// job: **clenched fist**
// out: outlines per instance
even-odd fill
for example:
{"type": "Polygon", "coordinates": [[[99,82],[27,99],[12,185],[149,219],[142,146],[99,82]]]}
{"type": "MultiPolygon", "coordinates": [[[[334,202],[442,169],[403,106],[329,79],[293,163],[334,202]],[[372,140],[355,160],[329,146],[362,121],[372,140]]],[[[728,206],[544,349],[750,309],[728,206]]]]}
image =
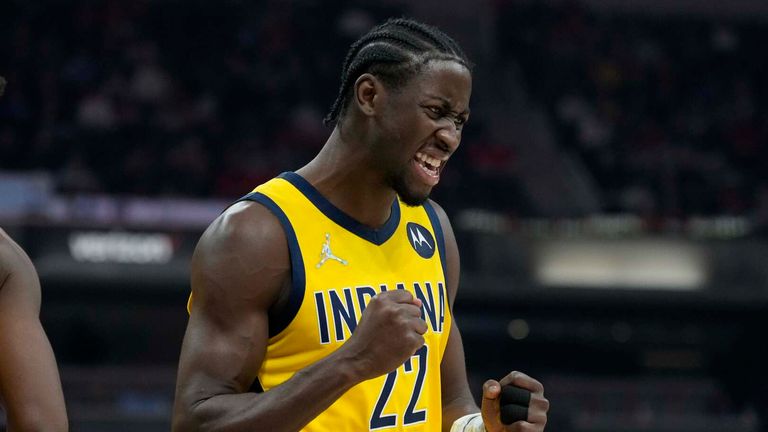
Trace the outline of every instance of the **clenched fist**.
{"type": "Polygon", "coordinates": [[[365,309],[357,326],[349,340],[340,348],[354,359],[355,369],[363,381],[389,373],[401,365],[425,343],[423,335],[427,332],[427,324],[421,317],[421,301],[405,290],[393,290],[380,293],[373,297],[365,309]]]}
{"type": "Polygon", "coordinates": [[[521,372],[513,371],[499,381],[491,380],[486,381],[483,387],[483,395],[481,413],[487,432],[539,432],[543,431],[547,421],[547,412],[549,408],[549,401],[545,398],[543,384],[521,372]],[[505,385],[512,385],[531,391],[531,396],[528,409],[527,419],[518,421],[508,425],[502,424],[500,416],[501,409],[500,404],[501,387],[505,385]]]}

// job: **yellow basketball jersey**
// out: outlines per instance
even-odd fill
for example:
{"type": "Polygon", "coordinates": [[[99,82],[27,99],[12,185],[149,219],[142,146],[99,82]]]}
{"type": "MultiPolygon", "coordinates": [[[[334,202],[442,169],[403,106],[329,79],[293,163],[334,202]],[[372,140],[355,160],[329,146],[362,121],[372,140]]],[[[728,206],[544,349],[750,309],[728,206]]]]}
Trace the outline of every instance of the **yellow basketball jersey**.
{"type": "Polygon", "coordinates": [[[243,199],[259,202],[275,214],[283,226],[289,245],[292,270],[292,291],[284,315],[270,317],[270,336],[265,358],[258,375],[259,384],[266,391],[286,381],[296,372],[325,357],[341,346],[352,334],[368,301],[380,291],[404,288],[423,302],[422,316],[427,323],[426,343],[407,361],[391,373],[361,383],[353,387],[302,430],[312,432],[356,432],[370,430],[393,431],[441,431],[441,387],[440,366],[451,326],[444,266],[444,241],[438,218],[430,204],[411,208],[396,200],[392,203],[390,219],[379,229],[368,228],[341,211],[326,199],[309,183],[296,173],[288,172],[258,187],[243,199]]]}

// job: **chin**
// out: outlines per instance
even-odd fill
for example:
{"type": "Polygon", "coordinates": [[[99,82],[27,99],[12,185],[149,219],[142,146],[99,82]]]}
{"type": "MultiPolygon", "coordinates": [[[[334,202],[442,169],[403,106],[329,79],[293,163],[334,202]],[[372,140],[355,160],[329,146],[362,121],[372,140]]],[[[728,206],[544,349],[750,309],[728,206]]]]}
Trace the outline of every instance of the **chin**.
{"type": "Polygon", "coordinates": [[[401,201],[408,206],[414,207],[423,205],[429,197],[429,195],[407,195],[400,193],[398,193],[401,201]]]}
{"type": "Polygon", "coordinates": [[[400,198],[401,201],[405,204],[412,207],[419,206],[425,203],[429,197],[431,192],[431,187],[423,191],[418,191],[408,185],[410,183],[401,176],[393,178],[391,185],[400,198]]]}

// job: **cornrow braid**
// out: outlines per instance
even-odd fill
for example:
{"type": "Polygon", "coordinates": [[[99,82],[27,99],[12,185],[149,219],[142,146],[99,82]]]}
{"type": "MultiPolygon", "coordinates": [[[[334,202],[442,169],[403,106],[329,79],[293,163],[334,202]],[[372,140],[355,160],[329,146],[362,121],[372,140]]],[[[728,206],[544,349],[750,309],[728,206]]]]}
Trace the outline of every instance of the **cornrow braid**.
{"type": "Polygon", "coordinates": [[[357,78],[364,73],[370,73],[378,77],[386,84],[395,88],[400,87],[420,71],[422,67],[432,60],[443,60],[456,61],[471,70],[471,65],[465,54],[454,40],[438,29],[410,19],[400,18],[389,20],[373,29],[352,44],[344,60],[341,77],[341,83],[337,97],[323,123],[328,126],[336,124],[344,115],[350,100],[352,87],[357,78]]]}
{"type": "Polygon", "coordinates": [[[420,25],[416,22],[404,20],[400,20],[399,24],[409,29],[414,32],[421,34],[422,36],[431,40],[434,44],[436,46],[445,51],[449,50],[448,42],[446,39],[450,40],[450,38],[441,38],[439,34],[436,33],[436,29],[420,25]]]}

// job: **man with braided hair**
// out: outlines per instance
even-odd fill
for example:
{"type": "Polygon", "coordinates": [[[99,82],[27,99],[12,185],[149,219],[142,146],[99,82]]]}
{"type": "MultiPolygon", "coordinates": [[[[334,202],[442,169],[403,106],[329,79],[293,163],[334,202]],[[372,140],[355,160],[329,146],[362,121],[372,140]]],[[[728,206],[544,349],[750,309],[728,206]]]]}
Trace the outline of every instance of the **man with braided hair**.
{"type": "Polygon", "coordinates": [[[446,212],[427,198],[457,146],[469,114],[471,65],[457,43],[437,29],[406,19],[395,19],[374,28],[351,46],[344,63],[339,94],[325,122],[335,127],[320,153],[302,169],[285,173],[260,186],[224,211],[203,234],[192,260],[190,317],[180,359],[173,427],[174,431],[455,431],[543,431],[548,407],[540,382],[514,371],[499,381],[489,380],[484,384],[482,406],[478,409],[468,389],[461,338],[451,314],[459,279],[459,253],[446,212]],[[502,424],[500,398],[505,384],[523,388],[530,398],[516,422],[502,424]]]}

